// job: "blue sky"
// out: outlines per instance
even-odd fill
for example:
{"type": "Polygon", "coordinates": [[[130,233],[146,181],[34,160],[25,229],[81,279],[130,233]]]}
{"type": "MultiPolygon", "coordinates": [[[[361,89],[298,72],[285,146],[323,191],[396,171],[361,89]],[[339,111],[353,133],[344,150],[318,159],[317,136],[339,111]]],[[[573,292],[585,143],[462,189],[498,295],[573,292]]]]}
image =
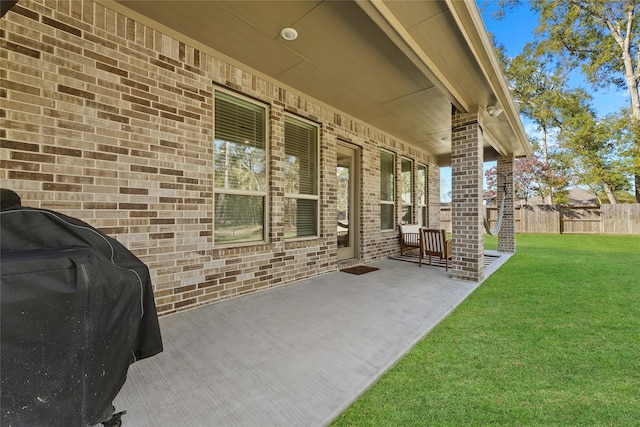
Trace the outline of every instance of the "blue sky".
{"type": "MultiPolygon", "coordinates": [[[[519,6],[506,12],[502,20],[496,20],[491,15],[492,10],[491,3],[478,1],[480,9],[487,31],[493,35],[497,44],[503,44],[508,55],[516,55],[520,53],[527,42],[532,41],[534,37],[533,32],[537,24],[537,18],[527,5],[519,6]],[[489,7],[484,8],[485,4],[489,7]]],[[[593,105],[599,114],[604,115],[618,110],[623,107],[627,107],[629,103],[626,91],[611,89],[613,90],[593,93],[593,105]]],[[[450,168],[441,168],[441,201],[450,202],[449,194],[451,190],[451,173],[450,168]]],[[[527,132],[535,132],[535,129],[523,118],[523,123],[527,132]]],[[[581,76],[576,72],[575,80],[577,85],[581,83],[581,76]]],[[[485,166],[485,170],[493,166],[496,162],[487,162],[485,166]]],[[[588,84],[584,84],[584,88],[588,88],[588,84]]]]}

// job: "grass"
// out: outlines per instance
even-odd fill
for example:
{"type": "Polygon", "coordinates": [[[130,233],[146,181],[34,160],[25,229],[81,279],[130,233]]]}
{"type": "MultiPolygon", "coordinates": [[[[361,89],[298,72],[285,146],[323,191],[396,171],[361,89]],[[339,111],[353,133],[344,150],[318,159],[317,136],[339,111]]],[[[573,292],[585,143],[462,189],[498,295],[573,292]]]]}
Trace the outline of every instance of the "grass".
{"type": "MultiPolygon", "coordinates": [[[[335,426],[640,426],[640,236],[562,235],[518,235],[516,254],[350,407],[333,422],[335,426]]],[[[495,239],[487,239],[487,247],[495,246],[495,239]]]]}

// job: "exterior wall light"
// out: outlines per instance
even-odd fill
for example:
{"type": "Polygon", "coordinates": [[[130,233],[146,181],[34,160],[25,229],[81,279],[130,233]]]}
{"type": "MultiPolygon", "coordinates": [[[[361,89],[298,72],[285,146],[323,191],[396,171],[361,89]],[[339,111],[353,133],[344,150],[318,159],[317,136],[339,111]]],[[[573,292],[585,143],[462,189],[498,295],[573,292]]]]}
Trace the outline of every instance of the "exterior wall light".
{"type": "Polygon", "coordinates": [[[503,111],[503,109],[497,106],[493,105],[487,107],[487,111],[490,116],[494,117],[498,117],[503,111]]]}

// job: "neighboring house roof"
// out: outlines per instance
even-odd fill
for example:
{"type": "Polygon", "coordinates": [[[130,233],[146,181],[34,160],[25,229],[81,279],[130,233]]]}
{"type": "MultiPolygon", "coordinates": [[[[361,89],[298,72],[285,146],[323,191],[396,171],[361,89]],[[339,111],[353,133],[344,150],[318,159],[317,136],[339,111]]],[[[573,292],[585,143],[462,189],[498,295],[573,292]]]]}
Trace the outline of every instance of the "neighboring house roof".
{"type": "Polygon", "coordinates": [[[595,194],[591,191],[580,188],[570,188],[568,196],[571,204],[589,204],[587,205],[599,204],[598,199],[595,194]]]}
{"type": "MultiPolygon", "coordinates": [[[[568,196],[569,200],[568,204],[575,205],[595,205],[599,203],[597,196],[591,191],[576,187],[574,188],[570,188],[568,196]]],[[[525,204],[532,205],[545,204],[540,196],[536,196],[531,198],[526,201],[522,199],[523,200],[518,201],[519,206],[525,204]]]]}
{"type": "Polygon", "coordinates": [[[531,148],[475,2],[465,1],[366,0],[354,1],[228,1],[98,0],[105,5],[164,32],[197,48],[277,82],[296,93],[310,97],[384,131],[394,137],[431,153],[441,165],[449,164],[451,152],[451,105],[462,112],[479,112],[483,118],[483,136],[486,160],[494,159],[496,154],[522,156],[531,154],[531,148]],[[298,32],[298,38],[289,42],[280,36],[281,29],[292,27],[298,32]],[[501,114],[486,113],[492,105],[505,111],[501,114]]]}

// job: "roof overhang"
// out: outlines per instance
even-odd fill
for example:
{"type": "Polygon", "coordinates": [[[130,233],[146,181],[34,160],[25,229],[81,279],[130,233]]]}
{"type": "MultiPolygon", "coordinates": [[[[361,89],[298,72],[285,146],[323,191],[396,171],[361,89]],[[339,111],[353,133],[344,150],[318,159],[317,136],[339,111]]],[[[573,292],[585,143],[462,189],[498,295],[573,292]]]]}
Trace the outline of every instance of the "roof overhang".
{"type": "Polygon", "coordinates": [[[451,105],[463,112],[478,112],[482,117],[486,158],[491,160],[496,154],[519,157],[531,154],[531,149],[475,2],[466,1],[364,0],[347,1],[325,0],[283,1],[146,0],[98,0],[102,4],[175,38],[286,88],[373,126],[398,139],[428,152],[442,165],[449,164],[451,151],[451,105]],[[295,28],[300,36],[291,42],[281,38],[280,31],[287,27],[295,28]],[[504,113],[492,116],[486,113],[488,106],[499,106],[504,113]]]}

